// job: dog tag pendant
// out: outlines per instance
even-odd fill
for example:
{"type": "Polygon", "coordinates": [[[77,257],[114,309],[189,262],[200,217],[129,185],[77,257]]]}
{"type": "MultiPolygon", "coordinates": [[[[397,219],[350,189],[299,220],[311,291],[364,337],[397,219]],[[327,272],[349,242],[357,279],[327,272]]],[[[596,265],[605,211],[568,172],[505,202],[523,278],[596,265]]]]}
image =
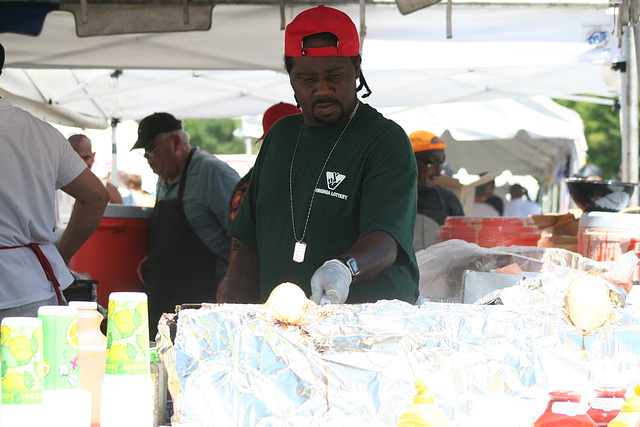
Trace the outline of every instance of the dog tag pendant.
{"type": "Polygon", "coordinates": [[[298,263],[302,263],[304,261],[307,244],[301,241],[299,241],[295,243],[293,256],[293,261],[298,263]]]}

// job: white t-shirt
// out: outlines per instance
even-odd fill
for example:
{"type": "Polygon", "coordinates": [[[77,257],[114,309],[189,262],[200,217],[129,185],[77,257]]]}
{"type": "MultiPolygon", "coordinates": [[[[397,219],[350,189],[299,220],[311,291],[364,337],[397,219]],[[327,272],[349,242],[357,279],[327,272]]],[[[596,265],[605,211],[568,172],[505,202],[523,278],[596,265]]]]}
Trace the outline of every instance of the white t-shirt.
{"type": "Polygon", "coordinates": [[[59,239],[67,226],[74,206],[75,200],[76,199],[61,190],[56,190],[55,195],[55,225],[54,232],[59,239]]]}
{"type": "Polygon", "coordinates": [[[481,203],[475,202],[473,209],[473,217],[499,217],[500,215],[498,211],[491,205],[487,203],[481,203]]]}
{"type": "Polygon", "coordinates": [[[526,217],[530,215],[537,215],[541,213],[541,209],[539,205],[532,201],[521,198],[515,199],[507,203],[505,207],[503,216],[508,217],[526,217]]]}
{"type": "MultiPolygon", "coordinates": [[[[82,173],[86,165],[63,136],[50,125],[13,106],[8,99],[2,98],[0,102],[0,195],[0,247],[9,247],[37,243],[49,261],[63,290],[74,280],[54,245],[56,237],[53,231],[55,219],[55,190],[67,185],[82,173]]],[[[47,278],[33,251],[29,247],[0,250],[0,309],[15,307],[49,298],[55,295],[52,283],[47,278]]]]}

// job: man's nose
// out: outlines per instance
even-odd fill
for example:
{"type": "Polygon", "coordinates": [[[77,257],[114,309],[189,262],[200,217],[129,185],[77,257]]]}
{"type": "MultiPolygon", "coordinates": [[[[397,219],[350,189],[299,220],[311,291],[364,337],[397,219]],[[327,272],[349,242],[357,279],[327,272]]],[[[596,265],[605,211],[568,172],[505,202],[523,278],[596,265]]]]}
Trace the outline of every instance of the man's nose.
{"type": "Polygon", "coordinates": [[[332,94],[333,92],[333,85],[328,80],[324,79],[318,79],[318,81],[316,87],[315,94],[321,96],[328,94],[332,94]]]}

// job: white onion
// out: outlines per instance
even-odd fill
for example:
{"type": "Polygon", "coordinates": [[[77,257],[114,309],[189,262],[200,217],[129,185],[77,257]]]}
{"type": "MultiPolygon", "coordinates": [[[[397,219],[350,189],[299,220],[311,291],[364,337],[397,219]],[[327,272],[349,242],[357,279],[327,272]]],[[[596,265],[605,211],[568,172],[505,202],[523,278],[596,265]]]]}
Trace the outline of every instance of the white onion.
{"type": "Polygon", "coordinates": [[[296,323],[302,320],[308,307],[315,304],[307,298],[305,292],[298,286],[289,282],[285,282],[274,288],[265,304],[270,311],[272,316],[279,320],[290,323],[296,323]]]}
{"type": "Polygon", "coordinates": [[[567,314],[572,324],[583,330],[588,331],[598,328],[604,324],[612,311],[612,307],[611,300],[606,280],[601,277],[593,275],[584,275],[573,280],[567,290],[565,297],[565,306],[567,314]]]}

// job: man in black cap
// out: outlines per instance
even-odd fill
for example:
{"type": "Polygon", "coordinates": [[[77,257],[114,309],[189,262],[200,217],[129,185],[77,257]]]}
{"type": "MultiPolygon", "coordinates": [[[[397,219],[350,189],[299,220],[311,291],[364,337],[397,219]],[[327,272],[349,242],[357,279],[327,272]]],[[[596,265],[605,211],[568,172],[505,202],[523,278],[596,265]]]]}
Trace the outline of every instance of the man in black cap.
{"type": "MultiPolygon", "coordinates": [[[[0,179],[3,183],[0,188],[0,319],[6,316],[21,316],[36,317],[39,306],[65,303],[61,292],[73,282],[73,278],[67,266],[71,258],[98,226],[110,196],[100,181],[74,151],[62,134],[53,127],[11,104],[8,98],[0,98],[0,179]],[[55,189],[61,189],[76,199],[67,228],[58,241],[54,233],[55,189]]],[[[4,63],[4,48],[0,44],[0,74],[4,63]]]]}
{"type": "Polygon", "coordinates": [[[225,274],[229,259],[231,239],[227,235],[229,224],[229,199],[240,176],[231,167],[216,157],[191,146],[189,142],[189,134],[184,130],[181,122],[169,113],[156,113],[143,119],[139,124],[138,139],[132,149],[143,149],[149,165],[159,178],[157,186],[157,201],[152,214],[150,225],[149,256],[141,264],[140,271],[149,299],[150,338],[155,339],[158,321],[163,312],[174,312],[176,304],[188,303],[215,302],[217,286],[225,274]]]}

